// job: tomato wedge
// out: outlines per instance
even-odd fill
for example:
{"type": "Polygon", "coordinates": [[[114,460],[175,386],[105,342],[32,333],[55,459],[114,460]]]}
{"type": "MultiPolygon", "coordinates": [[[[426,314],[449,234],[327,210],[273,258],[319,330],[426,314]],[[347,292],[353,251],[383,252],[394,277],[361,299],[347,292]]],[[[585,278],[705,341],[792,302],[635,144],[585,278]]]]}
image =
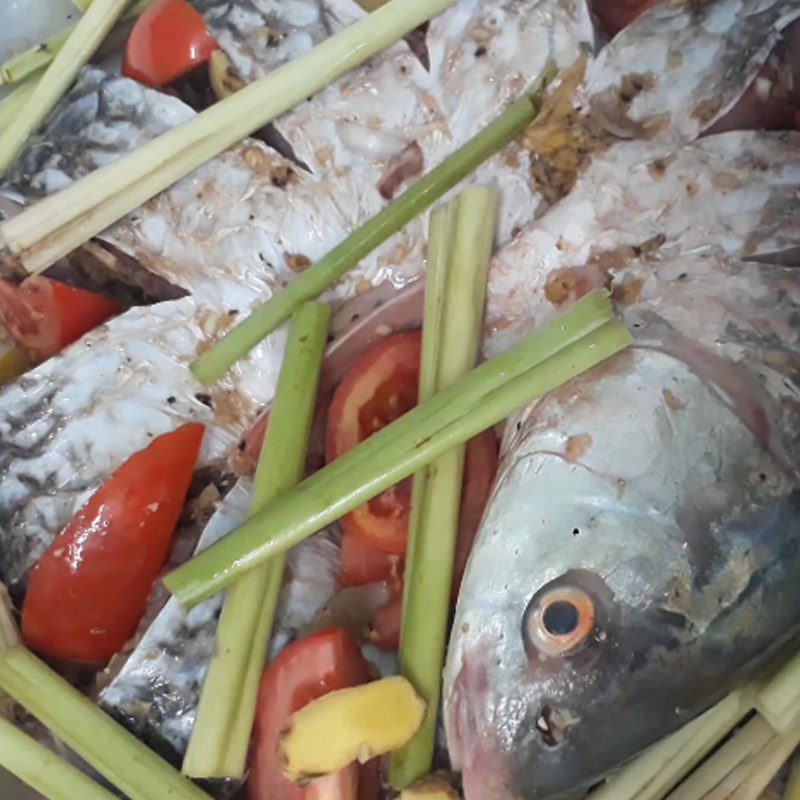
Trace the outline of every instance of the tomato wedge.
{"type": "Polygon", "coordinates": [[[136,21],[126,44],[122,72],[126,76],[152,87],[163,87],[192,71],[196,67],[207,62],[214,51],[219,49],[219,45],[208,31],[202,16],[185,0],[155,0],[136,21]]]}
{"type": "Polygon", "coordinates": [[[120,311],[120,306],[100,295],[40,276],[32,276],[18,286],[0,279],[0,318],[6,330],[17,346],[29,353],[33,359],[40,361],[53,355],[120,311]]]}
{"type": "Polygon", "coordinates": [[[248,800],[355,800],[359,796],[358,785],[366,773],[354,764],[334,775],[312,781],[303,787],[291,782],[282,774],[278,750],[279,735],[293,714],[314,699],[332,691],[367,682],[370,676],[367,664],[354,637],[344,629],[328,629],[289,644],[267,667],[262,677],[254,726],[248,792],[248,800]]]}
{"type": "Polygon", "coordinates": [[[401,574],[403,569],[403,562],[400,556],[388,554],[367,545],[358,537],[350,533],[345,533],[342,539],[340,550],[339,579],[340,586],[356,586],[379,581],[401,574]]]}
{"type": "Polygon", "coordinates": [[[134,454],[106,480],[65,527],[34,567],[23,607],[22,630],[25,643],[40,654],[57,659],[103,665],[130,639],[142,615],[149,593],[167,557],[202,442],[204,427],[193,422],[156,438],[147,448],[134,454]]]}
{"type": "MultiPolygon", "coordinates": [[[[331,462],[415,406],[417,401],[421,344],[421,333],[414,332],[398,334],[384,338],[352,366],[335,392],[330,406],[325,457],[331,462]]],[[[404,555],[406,543],[412,479],[406,479],[344,517],[342,521],[345,531],[360,539],[364,544],[389,554],[404,555]]]]}

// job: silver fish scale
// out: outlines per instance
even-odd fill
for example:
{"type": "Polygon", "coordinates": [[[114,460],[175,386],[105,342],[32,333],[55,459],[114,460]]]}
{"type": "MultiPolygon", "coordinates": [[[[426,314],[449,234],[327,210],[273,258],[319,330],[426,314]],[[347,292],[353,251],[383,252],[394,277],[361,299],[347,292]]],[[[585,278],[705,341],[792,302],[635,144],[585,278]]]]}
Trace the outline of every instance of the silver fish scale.
{"type": "Polygon", "coordinates": [[[317,43],[363,17],[366,13],[352,0],[293,0],[287,3],[276,0],[203,0],[194,4],[201,12],[210,31],[242,77],[249,82],[260,78],[281,64],[294,59],[311,49],[317,43]]]}
{"type": "MultiPolygon", "coordinates": [[[[217,619],[222,605],[222,595],[216,595],[187,612],[174,598],[170,599],[130,654],[125,654],[122,666],[112,663],[101,683],[109,681],[99,694],[100,704],[145,739],[162,745],[166,742],[179,756],[185,752],[194,722],[201,689],[214,649],[217,619]]],[[[272,641],[272,649],[280,649],[310,622],[336,591],[338,570],[338,537],[330,532],[322,532],[294,548],[288,554],[287,580],[280,595],[272,641]]],[[[228,533],[247,517],[251,492],[250,481],[241,480],[228,494],[205,528],[197,547],[201,550],[228,533]]]]}
{"type": "Polygon", "coordinates": [[[800,184],[800,135],[793,133],[732,132],[710,136],[684,148],[661,142],[620,142],[595,158],[579,179],[572,192],[495,256],[490,273],[488,308],[490,323],[499,330],[486,346],[491,354],[555,315],[560,307],[548,299],[548,281],[564,273],[596,286],[605,285],[609,254],[621,267],[640,247],[650,250],[654,259],[669,257],[671,253],[721,253],[740,258],[753,258],[784,251],[800,238],[800,224],[793,214],[800,184]]]}
{"type": "MultiPolygon", "coordinates": [[[[89,490],[146,443],[145,431],[156,435],[194,417],[200,387],[186,367],[202,342],[294,278],[293,260],[319,258],[357,225],[386,205],[376,186],[386,162],[355,153],[351,168],[333,163],[310,176],[260,142],[247,142],[207,164],[103,235],[156,274],[192,293],[185,301],[126,312],[26,377],[25,390],[13,389],[0,397],[0,428],[12,435],[16,427],[6,419],[6,399],[21,391],[14,417],[19,419],[43,386],[73,387],[72,374],[90,360],[84,348],[92,348],[93,358],[124,366],[105,386],[97,373],[87,373],[84,395],[59,390],[45,406],[55,428],[46,462],[43,440],[30,445],[26,456],[9,460],[0,472],[1,519],[21,528],[3,527],[3,538],[28,541],[18,549],[2,565],[3,573],[18,581],[69,517],[82,496],[71,488],[59,498],[62,483],[89,490]],[[165,413],[160,405],[171,395],[187,401],[165,413]],[[99,450],[101,457],[72,460],[89,446],[99,450]],[[159,354],[137,343],[153,341],[161,335],[159,354]]],[[[215,462],[231,447],[249,419],[271,398],[281,358],[284,333],[280,331],[267,338],[248,358],[238,363],[224,384],[211,392],[214,416],[203,410],[208,427],[200,465],[215,462]]],[[[402,284],[423,266],[424,221],[417,220],[370,257],[325,296],[334,303],[354,295],[366,283],[390,279],[402,284]]],[[[522,29],[554,17],[561,20],[557,42],[544,41],[565,64],[578,55],[585,37],[586,16],[577,3],[554,0],[508,1],[506,18],[522,29]]],[[[136,100],[117,107],[133,111],[106,124],[147,137],[142,123],[150,121],[164,99],[158,93],[142,90],[121,79],[108,81],[96,72],[87,74],[84,92],[136,94],[136,100]]],[[[476,178],[508,189],[508,225],[529,220],[535,200],[524,173],[497,158],[476,178]]],[[[326,101],[338,116],[353,101],[353,120],[369,110],[362,104],[357,77],[369,88],[384,62],[393,76],[398,52],[409,53],[404,44],[345,79],[347,90],[331,87],[326,101]]],[[[488,79],[481,96],[492,108],[453,109],[453,127],[446,139],[433,135],[430,153],[435,159],[469,136],[469,114],[493,115],[505,105],[511,85],[498,85],[494,96],[488,79]]],[[[452,60],[467,81],[467,68],[455,54],[466,48],[476,71],[486,74],[473,39],[449,39],[443,46],[431,35],[432,62],[444,76],[452,60]]],[[[79,170],[112,152],[77,139],[74,121],[65,127],[71,151],[85,150],[68,161],[51,151],[42,162],[56,174],[70,163],[79,170]]],[[[427,77],[409,73],[405,84],[398,83],[398,103],[410,96],[407,113],[420,126],[428,116],[428,98],[418,89],[407,95],[402,87],[427,77]]],[[[462,30],[477,26],[493,12],[472,0],[465,0],[451,12],[462,30]]],[[[60,141],[60,123],[70,118],[66,112],[51,118],[37,143],[60,141]]],[[[532,82],[547,60],[547,53],[538,53],[521,83],[532,82]]],[[[37,177],[20,170],[12,186],[25,194],[37,177]]],[[[522,46],[524,34],[504,32],[504,39],[522,46]]],[[[167,99],[172,113],[189,113],[178,101],[167,99]]],[[[91,115],[96,107],[79,96],[80,110],[91,115]]],[[[40,162],[28,155],[22,160],[33,168],[40,162]]],[[[437,125],[448,123],[447,114],[439,111],[437,125]]],[[[502,51],[503,60],[518,57],[502,51]]]]}
{"type": "Polygon", "coordinates": [[[688,142],[727,112],[741,96],[777,41],[781,30],[800,16],[800,3],[796,0],[718,0],[714,2],[661,3],[634,21],[603,49],[588,71],[585,92],[586,101],[591,111],[611,132],[624,137],[650,136],[688,142]]]}

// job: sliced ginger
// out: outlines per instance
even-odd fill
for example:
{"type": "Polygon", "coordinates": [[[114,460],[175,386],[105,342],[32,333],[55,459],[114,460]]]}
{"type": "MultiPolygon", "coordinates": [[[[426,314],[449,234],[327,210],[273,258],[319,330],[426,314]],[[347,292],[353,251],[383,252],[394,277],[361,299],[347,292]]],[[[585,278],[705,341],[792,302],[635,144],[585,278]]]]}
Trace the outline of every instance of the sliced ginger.
{"type": "Polygon", "coordinates": [[[282,734],[280,748],[286,776],[299,782],[338,771],[354,761],[364,762],[402,747],[410,740],[423,721],[426,705],[406,679],[399,676],[393,676],[370,683],[331,692],[313,701],[293,715],[289,728],[282,734]]]}
{"type": "Polygon", "coordinates": [[[460,800],[459,794],[449,783],[444,777],[432,775],[422,779],[401,792],[398,800],[460,800]]]}

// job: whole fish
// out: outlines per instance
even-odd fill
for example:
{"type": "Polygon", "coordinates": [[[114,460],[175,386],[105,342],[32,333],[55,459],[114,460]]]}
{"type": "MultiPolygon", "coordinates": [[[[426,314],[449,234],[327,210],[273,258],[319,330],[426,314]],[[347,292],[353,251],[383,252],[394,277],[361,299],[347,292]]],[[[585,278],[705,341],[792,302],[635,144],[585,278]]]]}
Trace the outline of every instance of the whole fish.
{"type": "MultiPolygon", "coordinates": [[[[464,0],[427,29],[430,73],[402,42],[277,123],[311,173],[260,141],[248,141],[212,161],[104,234],[103,240],[187,296],[122,313],[0,394],[0,575],[16,585],[74,511],[108,474],[153,437],[193,418],[207,425],[200,465],[219,464],[234,448],[245,426],[271,398],[282,355],[283,331],[268,337],[217,386],[206,390],[192,376],[187,366],[209,340],[331,248],[388,202],[379,189],[391,154],[380,135],[377,150],[359,134],[385,110],[387,126],[405,125],[390,143],[404,150],[410,133],[426,160],[435,162],[465,141],[540,74],[551,58],[566,66],[574,61],[591,32],[582,2],[551,0],[485,4],[464,0]],[[481,105],[452,105],[452,90],[436,89],[454,82],[481,86],[481,105]],[[306,146],[307,107],[335,127],[321,132],[315,152],[306,146]],[[524,48],[528,35],[542,38],[542,48],[532,59],[524,48]],[[386,95],[377,102],[372,96],[379,77],[386,95]],[[322,158],[322,151],[333,146],[333,156],[322,158]]],[[[88,71],[64,106],[56,111],[12,172],[8,190],[25,200],[50,191],[193,113],[178,100],[99,71],[88,71]]],[[[418,274],[423,264],[424,223],[417,220],[363,262],[326,297],[335,304],[389,278],[399,285],[418,274]]],[[[473,178],[508,186],[508,231],[531,218],[535,194],[527,179],[526,162],[509,164],[499,156],[473,178]]]]}
{"type": "Polygon", "coordinates": [[[502,348],[517,329],[503,325],[503,316],[523,314],[533,327],[600,281],[611,284],[619,309],[636,338],[635,348],[571,382],[508,421],[500,473],[469,562],[454,623],[445,678],[445,717],[450,755],[463,776],[467,800],[546,800],[577,797],[645,747],[696,716],[741,682],[800,630],[800,353],[797,200],[800,195],[800,134],[723,133],[683,148],[653,142],[621,144],[590,166],[571,194],[496,257],[492,272],[503,284],[489,305],[497,328],[492,346],[502,348]],[[516,309],[502,306],[509,294],[518,298],[516,309]]]}

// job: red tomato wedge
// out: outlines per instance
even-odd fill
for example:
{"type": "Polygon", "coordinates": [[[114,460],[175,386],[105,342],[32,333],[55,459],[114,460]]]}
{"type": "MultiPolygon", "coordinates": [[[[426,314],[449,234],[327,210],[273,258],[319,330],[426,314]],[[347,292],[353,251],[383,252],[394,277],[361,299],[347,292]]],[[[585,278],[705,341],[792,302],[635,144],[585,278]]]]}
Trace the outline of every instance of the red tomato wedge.
{"type": "Polygon", "coordinates": [[[204,426],[192,422],[157,438],[145,449],[134,454],[106,480],[65,527],[33,569],[22,613],[22,631],[25,644],[44,656],[76,662],[104,664],[121,649],[134,632],[144,610],[149,593],[167,557],[198,455],[204,432],[204,426]]]}
{"type": "Polygon", "coordinates": [[[384,580],[392,576],[401,575],[403,568],[402,557],[386,553],[364,544],[360,538],[350,533],[345,533],[342,539],[340,551],[339,582],[341,586],[356,586],[384,580]]]}
{"type": "MultiPolygon", "coordinates": [[[[372,348],[351,367],[334,394],[329,411],[326,447],[326,459],[331,462],[415,406],[417,401],[421,344],[421,333],[413,332],[386,337],[372,348]]],[[[344,517],[342,521],[345,531],[369,546],[389,554],[404,555],[406,543],[412,479],[406,479],[344,517]]]]}
{"type": "Polygon", "coordinates": [[[38,276],[34,276],[17,285],[0,279],[0,318],[6,330],[17,346],[28,352],[35,360],[43,360],[53,355],[120,311],[120,307],[112,301],[98,294],[70,286],[61,282],[38,276]]]}
{"type": "Polygon", "coordinates": [[[608,36],[614,36],[647,9],[665,0],[590,0],[590,8],[597,17],[601,25],[608,36]]]}
{"type": "Polygon", "coordinates": [[[312,781],[302,788],[282,775],[278,751],[279,735],[293,714],[315,699],[331,691],[365,683],[370,679],[368,666],[354,637],[344,629],[328,629],[289,644],[267,667],[262,677],[254,726],[248,792],[248,800],[355,800],[359,796],[358,785],[365,769],[353,765],[334,775],[312,781]],[[359,780],[353,780],[355,768],[359,780]]]}
{"type": "Polygon", "coordinates": [[[202,16],[185,0],[156,0],[137,20],[128,38],[125,50],[122,73],[126,76],[153,87],[163,87],[181,77],[209,60],[212,53],[219,49],[219,45],[208,31],[202,16]]]}

